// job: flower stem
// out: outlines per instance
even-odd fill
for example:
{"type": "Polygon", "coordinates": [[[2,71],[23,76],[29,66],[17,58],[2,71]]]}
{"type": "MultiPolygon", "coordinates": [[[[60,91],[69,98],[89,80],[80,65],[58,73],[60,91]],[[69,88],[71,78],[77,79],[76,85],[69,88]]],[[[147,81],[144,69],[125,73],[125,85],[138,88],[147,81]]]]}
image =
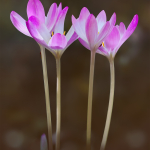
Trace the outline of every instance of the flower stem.
{"type": "Polygon", "coordinates": [[[47,117],[48,133],[49,143],[48,141],[49,145],[49,150],[53,150],[52,135],[52,129],[51,118],[50,103],[49,91],[48,80],[47,71],[46,58],[45,49],[44,47],[40,45],[41,53],[42,62],[43,72],[44,85],[45,91],[46,107],[47,117]]]}
{"type": "Polygon", "coordinates": [[[92,105],[93,89],[94,74],[95,58],[95,51],[93,51],[95,50],[91,51],[91,55],[90,70],[89,85],[88,101],[88,105],[87,116],[87,149],[90,150],[91,148],[91,128],[92,112],[92,105]]]}
{"type": "Polygon", "coordinates": [[[59,54],[54,58],[56,58],[56,62],[57,76],[57,105],[56,103],[57,107],[57,121],[56,125],[57,123],[56,128],[56,150],[59,150],[60,148],[60,137],[61,123],[61,72],[60,74],[61,67],[60,56],[59,54]]]}
{"type": "Polygon", "coordinates": [[[115,80],[114,65],[114,60],[112,59],[109,60],[110,66],[110,70],[111,78],[110,76],[111,80],[110,78],[111,82],[110,87],[110,92],[109,103],[107,115],[105,126],[104,132],[103,136],[100,150],[104,150],[106,145],[108,135],[111,119],[113,106],[114,94],[115,80]]]}

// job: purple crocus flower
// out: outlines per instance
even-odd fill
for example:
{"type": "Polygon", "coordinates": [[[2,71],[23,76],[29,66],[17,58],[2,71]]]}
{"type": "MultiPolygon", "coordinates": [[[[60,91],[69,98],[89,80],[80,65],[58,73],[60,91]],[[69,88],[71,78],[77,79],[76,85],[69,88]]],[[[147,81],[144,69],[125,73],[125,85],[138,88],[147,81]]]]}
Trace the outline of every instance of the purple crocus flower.
{"type": "Polygon", "coordinates": [[[40,150],[48,150],[47,141],[46,135],[44,133],[41,137],[40,146],[40,150]]]}
{"type": "MultiPolygon", "coordinates": [[[[60,4],[57,8],[57,4],[55,3],[52,4],[47,15],[47,17],[46,18],[44,8],[41,2],[39,1],[41,0],[29,0],[27,6],[27,13],[28,19],[32,16],[34,16],[40,20],[40,22],[42,22],[46,26],[48,31],[51,32],[54,27],[55,24],[59,14],[61,12],[62,8],[62,4],[60,2],[60,4]]],[[[12,11],[10,15],[10,18],[14,26],[21,32],[26,35],[30,37],[32,37],[27,28],[26,24],[26,20],[25,20],[18,14],[14,11],[12,11]]]]}
{"type": "Polygon", "coordinates": [[[126,28],[123,22],[119,23],[121,24],[119,25],[114,26],[112,31],[111,32],[103,42],[101,46],[98,48],[97,53],[99,53],[109,58],[114,58],[118,50],[121,46],[130,36],[134,31],[137,26],[138,22],[138,15],[135,15],[132,20],[127,29],[126,28]]]}
{"type": "Polygon", "coordinates": [[[102,43],[102,42],[105,38],[110,32],[112,28],[115,24],[116,20],[116,14],[114,13],[109,21],[106,21],[106,14],[104,10],[101,11],[95,19],[95,17],[92,13],[91,15],[89,11],[85,6],[81,11],[79,16],[80,17],[76,19],[73,15],[72,18],[72,20],[73,26],[75,30],[76,33],[78,34],[80,43],[85,47],[90,50],[92,50],[96,51],[98,48],[102,43]]]}
{"type": "Polygon", "coordinates": [[[66,14],[68,10],[68,7],[65,7],[59,14],[54,27],[52,31],[50,33],[46,25],[40,20],[37,17],[33,16],[32,15],[26,23],[28,29],[31,35],[39,44],[43,46],[49,50],[56,56],[56,55],[59,50],[60,56],[66,50],[68,46],[74,42],[77,38],[78,37],[74,30],[72,26],[71,27],[67,34],[65,36],[64,27],[64,22],[66,14]]]}

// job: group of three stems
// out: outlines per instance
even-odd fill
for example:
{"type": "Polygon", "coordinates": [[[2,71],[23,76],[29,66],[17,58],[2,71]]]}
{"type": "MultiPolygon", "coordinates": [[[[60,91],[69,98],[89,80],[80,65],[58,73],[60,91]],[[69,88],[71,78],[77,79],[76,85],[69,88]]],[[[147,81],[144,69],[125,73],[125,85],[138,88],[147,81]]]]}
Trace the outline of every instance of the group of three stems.
{"type": "MultiPolygon", "coordinates": [[[[51,150],[53,149],[52,144],[53,146],[52,139],[52,127],[51,118],[50,103],[49,90],[47,73],[46,56],[44,47],[40,45],[42,62],[43,70],[43,75],[45,91],[46,106],[47,114],[48,132],[49,146],[49,150],[51,150]]],[[[92,106],[93,87],[94,76],[95,52],[93,51],[91,51],[91,59],[90,68],[89,87],[88,103],[87,122],[87,149],[91,149],[91,132],[92,106]]],[[[61,71],[61,65],[60,61],[61,57],[58,52],[58,55],[55,56],[56,61],[57,77],[57,109],[56,107],[57,113],[57,119],[56,138],[56,150],[59,150],[60,148],[60,138],[61,120],[61,74],[60,69],[61,71]]],[[[109,107],[107,115],[107,119],[104,132],[103,138],[101,146],[101,150],[104,150],[106,143],[109,129],[111,118],[112,109],[113,105],[114,87],[114,64],[113,60],[110,60],[111,79],[111,86],[109,103],[109,107]]]]}

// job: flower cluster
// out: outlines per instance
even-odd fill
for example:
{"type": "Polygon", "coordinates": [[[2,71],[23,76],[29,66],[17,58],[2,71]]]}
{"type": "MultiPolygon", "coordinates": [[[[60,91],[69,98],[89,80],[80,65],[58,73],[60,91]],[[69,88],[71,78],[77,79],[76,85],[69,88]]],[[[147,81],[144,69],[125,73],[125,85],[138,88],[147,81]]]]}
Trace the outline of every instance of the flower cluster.
{"type": "Polygon", "coordinates": [[[76,19],[72,14],[72,25],[67,34],[64,30],[64,24],[65,18],[69,7],[62,8],[61,2],[58,7],[56,3],[52,4],[48,12],[47,16],[45,16],[44,8],[40,0],[29,0],[27,6],[27,11],[28,21],[24,20],[20,15],[13,11],[10,13],[10,18],[13,24],[19,31],[28,36],[34,39],[40,46],[42,54],[43,73],[44,79],[47,110],[48,127],[49,135],[49,146],[47,146],[47,140],[45,135],[42,135],[41,140],[41,150],[47,150],[48,148],[52,150],[52,133],[49,100],[49,94],[47,74],[46,61],[45,52],[45,48],[49,50],[56,58],[57,78],[57,111],[56,150],[60,150],[60,131],[61,123],[60,118],[61,110],[59,105],[61,100],[60,75],[60,59],[63,53],[74,41],[78,39],[82,45],[86,48],[91,51],[91,60],[90,71],[89,90],[88,102],[87,125],[87,146],[90,150],[91,142],[90,144],[91,134],[91,126],[92,100],[93,88],[94,72],[95,54],[98,53],[103,55],[107,57],[110,62],[111,78],[111,85],[109,105],[105,128],[101,146],[101,149],[104,150],[106,143],[111,119],[111,115],[113,106],[114,88],[114,79],[115,81],[114,72],[114,58],[118,50],[121,46],[130,36],[136,28],[138,23],[138,15],[135,15],[132,20],[127,29],[122,21],[119,25],[116,25],[116,15],[114,12],[109,21],[107,21],[105,11],[103,10],[95,17],[92,13],[91,15],[89,11],[85,6],[81,11],[79,16],[80,17],[76,19]]]}
{"type": "Polygon", "coordinates": [[[78,38],[81,44],[89,50],[93,50],[99,53],[108,57],[112,55],[113,58],[122,44],[126,41],[136,28],[138,21],[138,15],[134,15],[133,19],[126,30],[124,23],[121,22],[120,25],[115,26],[116,20],[116,14],[114,13],[109,21],[106,21],[106,14],[104,10],[100,12],[96,18],[93,14],[90,14],[89,10],[85,7],[81,10],[79,18],[75,19],[72,15],[72,23],[73,25],[65,36],[64,23],[67,11],[68,11],[68,7],[62,8],[61,2],[58,7],[56,3],[52,4],[46,17],[45,14],[44,8],[40,0],[29,0],[27,7],[27,11],[28,21],[25,21],[20,15],[13,11],[10,13],[10,18],[13,24],[19,31],[28,36],[34,38],[36,42],[40,44],[49,50],[54,54],[56,53],[56,50],[61,50],[62,54],[70,44],[71,44],[78,38]]]}

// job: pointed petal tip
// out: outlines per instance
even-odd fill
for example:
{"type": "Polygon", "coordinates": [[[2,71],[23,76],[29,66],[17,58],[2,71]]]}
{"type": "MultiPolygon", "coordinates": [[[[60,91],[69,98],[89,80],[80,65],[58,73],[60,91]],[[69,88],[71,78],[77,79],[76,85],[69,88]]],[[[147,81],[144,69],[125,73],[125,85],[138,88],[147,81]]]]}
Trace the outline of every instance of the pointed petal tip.
{"type": "Polygon", "coordinates": [[[11,11],[10,15],[13,15],[15,12],[16,11],[11,11]]]}
{"type": "Polygon", "coordinates": [[[67,6],[62,10],[64,11],[68,11],[69,7],[67,6]]]}
{"type": "Polygon", "coordinates": [[[35,16],[39,18],[42,22],[45,22],[45,13],[44,8],[40,0],[29,0],[27,6],[27,14],[28,18],[31,16],[35,16]]]}
{"type": "Polygon", "coordinates": [[[110,24],[114,26],[116,22],[116,13],[114,12],[110,19],[110,24]]]}
{"type": "Polygon", "coordinates": [[[62,7],[62,3],[60,1],[59,7],[62,7]]]}
{"type": "Polygon", "coordinates": [[[137,23],[139,19],[139,18],[137,14],[136,15],[135,14],[133,18],[137,23]]]}
{"type": "Polygon", "coordinates": [[[41,136],[41,138],[46,138],[46,135],[43,133],[41,136]]]}
{"type": "Polygon", "coordinates": [[[84,7],[80,10],[83,11],[89,11],[88,8],[84,7]]]}
{"type": "Polygon", "coordinates": [[[137,26],[138,22],[138,18],[139,19],[137,14],[135,15],[134,16],[127,29],[129,31],[134,31],[137,26]]]}
{"type": "Polygon", "coordinates": [[[74,24],[76,20],[76,19],[73,14],[71,18],[72,20],[73,25],[74,24]]]}

